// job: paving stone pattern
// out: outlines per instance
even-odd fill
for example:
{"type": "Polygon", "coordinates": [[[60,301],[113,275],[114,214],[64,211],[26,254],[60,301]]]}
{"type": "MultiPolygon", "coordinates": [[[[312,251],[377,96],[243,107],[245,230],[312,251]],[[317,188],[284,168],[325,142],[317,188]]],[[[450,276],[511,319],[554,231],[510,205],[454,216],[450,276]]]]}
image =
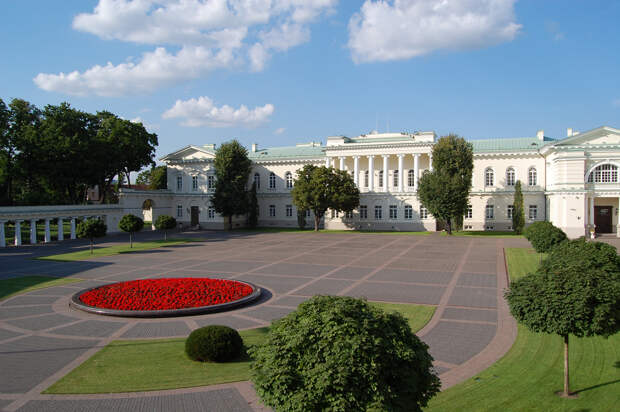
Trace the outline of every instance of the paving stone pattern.
{"type": "MultiPolygon", "coordinates": [[[[241,391],[233,384],[215,388],[201,388],[189,394],[178,390],[139,394],[118,394],[75,397],[41,395],[42,391],[76,365],[66,367],[114,339],[142,339],[187,336],[192,329],[209,324],[222,324],[241,329],[265,326],[291,312],[298,304],[317,294],[347,295],[385,302],[437,305],[436,315],[419,335],[429,345],[436,362],[436,369],[441,376],[467,366],[471,359],[482,353],[496,335],[500,294],[497,287],[505,273],[498,271],[501,250],[496,239],[450,238],[436,235],[424,236],[394,236],[352,233],[255,233],[195,232],[182,235],[198,238],[199,242],[142,252],[98,258],[81,262],[40,262],[31,257],[67,252],[87,248],[87,243],[78,240],[54,244],[8,248],[0,251],[0,278],[47,274],[85,279],[81,282],[34,291],[0,301],[0,409],[8,411],[55,411],[124,410],[243,411],[258,407],[253,391],[241,391]],[[79,290],[120,280],[181,276],[215,276],[249,281],[265,289],[264,297],[257,303],[228,312],[171,319],[134,319],[102,316],[80,312],[68,307],[69,298],[79,290]]],[[[124,237],[108,236],[103,246],[126,241],[124,237]]],[[[138,240],[154,238],[156,234],[138,234],[138,240]]],[[[511,240],[511,246],[520,242],[511,240]]]]}

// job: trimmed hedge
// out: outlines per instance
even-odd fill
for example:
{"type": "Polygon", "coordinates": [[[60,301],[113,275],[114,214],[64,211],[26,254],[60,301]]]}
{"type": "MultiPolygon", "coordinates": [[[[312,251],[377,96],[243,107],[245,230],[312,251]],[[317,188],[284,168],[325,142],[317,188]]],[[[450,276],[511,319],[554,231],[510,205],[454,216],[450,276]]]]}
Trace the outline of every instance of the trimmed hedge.
{"type": "Polygon", "coordinates": [[[243,340],[237,331],[227,326],[219,325],[211,325],[194,330],[190,335],[185,342],[185,351],[189,358],[196,361],[226,362],[238,358],[241,354],[243,346],[243,340]]]}
{"type": "Polygon", "coordinates": [[[546,221],[539,221],[533,223],[525,229],[523,233],[526,238],[531,244],[537,253],[547,253],[555,246],[567,240],[567,235],[560,229],[556,227],[551,223],[546,221]]]}

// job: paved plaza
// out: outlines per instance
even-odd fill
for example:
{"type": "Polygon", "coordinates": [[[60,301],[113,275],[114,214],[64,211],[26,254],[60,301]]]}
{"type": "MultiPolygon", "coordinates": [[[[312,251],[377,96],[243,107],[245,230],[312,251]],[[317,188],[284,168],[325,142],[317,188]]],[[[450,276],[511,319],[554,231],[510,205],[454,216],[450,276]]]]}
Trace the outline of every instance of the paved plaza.
{"type": "MultiPolygon", "coordinates": [[[[503,247],[528,247],[524,239],[481,237],[411,236],[358,233],[293,233],[198,232],[190,234],[201,241],[170,247],[67,263],[33,260],[32,257],[65,252],[85,245],[79,241],[19,248],[9,248],[0,252],[0,278],[31,275],[71,276],[85,281],[28,292],[3,301],[0,305],[0,406],[5,411],[77,411],[96,410],[133,411],[202,410],[237,411],[262,409],[249,382],[189,389],[106,395],[41,395],[42,391],[113,340],[176,337],[185,337],[195,328],[211,324],[221,324],[241,329],[265,326],[295,309],[298,304],[316,294],[346,295],[387,302],[432,305],[437,307],[434,317],[418,334],[429,346],[445,389],[488,367],[509,349],[516,336],[516,326],[502,297],[507,281],[503,247]],[[163,319],[131,319],[107,317],[77,311],[68,307],[69,298],[80,289],[112,282],[155,277],[193,277],[205,276],[245,280],[264,288],[265,292],[257,303],[226,313],[163,319]]],[[[107,241],[127,241],[124,237],[109,237],[107,241]]],[[[156,234],[146,233],[141,237],[148,238],[156,234]]]]}

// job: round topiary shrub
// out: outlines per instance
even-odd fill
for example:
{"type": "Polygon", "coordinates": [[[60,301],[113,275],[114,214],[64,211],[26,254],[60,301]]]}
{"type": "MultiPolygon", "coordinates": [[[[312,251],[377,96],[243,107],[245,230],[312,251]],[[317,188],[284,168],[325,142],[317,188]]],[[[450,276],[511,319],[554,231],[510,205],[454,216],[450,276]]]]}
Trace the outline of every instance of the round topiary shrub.
{"type": "Polygon", "coordinates": [[[316,296],[299,306],[297,310],[272,325],[265,343],[249,350],[254,360],[251,366],[254,385],[263,403],[276,410],[297,411],[316,411],[320,410],[347,411],[385,410],[394,411],[420,411],[439,390],[440,382],[432,368],[433,359],[428,352],[428,346],[414,335],[404,317],[397,313],[387,313],[370,305],[364,300],[347,297],[325,296],[316,296]]]}
{"type": "Polygon", "coordinates": [[[243,340],[236,330],[226,326],[220,325],[211,325],[194,330],[188,337],[185,344],[185,349],[186,353],[191,360],[202,361],[223,362],[232,360],[240,356],[243,346],[243,340]]]}
{"type": "Polygon", "coordinates": [[[555,246],[567,240],[566,234],[560,229],[556,227],[551,223],[546,221],[539,221],[533,223],[525,229],[523,233],[526,238],[531,244],[537,253],[547,253],[555,246]]]}

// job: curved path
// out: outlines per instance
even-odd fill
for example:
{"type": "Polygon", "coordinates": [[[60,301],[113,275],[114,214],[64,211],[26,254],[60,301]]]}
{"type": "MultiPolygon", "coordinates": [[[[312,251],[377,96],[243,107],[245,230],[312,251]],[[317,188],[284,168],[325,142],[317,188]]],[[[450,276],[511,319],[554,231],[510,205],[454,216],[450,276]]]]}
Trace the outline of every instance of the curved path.
{"type": "Polygon", "coordinates": [[[294,310],[298,304],[316,294],[364,296],[371,300],[432,305],[437,307],[434,317],[418,334],[429,346],[445,389],[486,368],[506,352],[516,337],[516,326],[501,295],[507,283],[503,251],[505,242],[526,246],[523,241],[494,238],[450,238],[438,235],[411,236],[334,233],[242,233],[202,232],[197,234],[203,241],[153,250],[67,263],[31,260],[33,256],[58,253],[83,245],[78,242],[3,250],[1,254],[0,278],[28,275],[72,276],[85,281],[33,291],[0,302],[0,407],[7,411],[160,410],[204,410],[237,411],[262,409],[249,382],[178,390],[100,395],[41,395],[44,390],[114,339],[138,339],[187,336],[192,329],[209,324],[224,324],[239,329],[264,326],[294,310]],[[81,312],[68,307],[69,297],[79,289],[104,283],[150,277],[172,277],[177,276],[216,276],[250,281],[267,289],[268,293],[260,302],[231,312],[171,319],[138,319],[110,318],[81,312]]]}

